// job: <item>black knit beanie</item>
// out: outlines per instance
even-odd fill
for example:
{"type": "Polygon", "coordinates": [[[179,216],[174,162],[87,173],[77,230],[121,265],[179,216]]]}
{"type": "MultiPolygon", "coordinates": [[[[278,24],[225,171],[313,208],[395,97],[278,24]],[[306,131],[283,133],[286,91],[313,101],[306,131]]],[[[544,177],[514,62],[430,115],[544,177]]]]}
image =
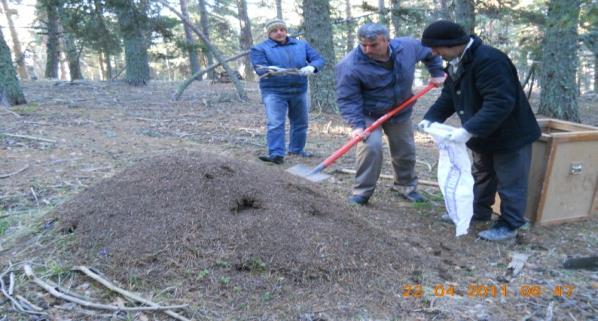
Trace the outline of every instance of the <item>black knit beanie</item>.
{"type": "Polygon", "coordinates": [[[424,31],[422,35],[422,44],[428,47],[451,47],[461,45],[469,42],[470,37],[466,34],[464,30],[460,25],[450,21],[440,20],[429,25],[424,31]]]}

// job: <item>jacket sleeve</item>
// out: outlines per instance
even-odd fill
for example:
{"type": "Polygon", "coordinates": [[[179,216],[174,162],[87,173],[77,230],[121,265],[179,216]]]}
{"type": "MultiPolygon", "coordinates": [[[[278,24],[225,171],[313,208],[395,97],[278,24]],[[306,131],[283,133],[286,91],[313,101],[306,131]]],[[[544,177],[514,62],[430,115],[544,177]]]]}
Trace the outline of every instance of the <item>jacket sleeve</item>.
{"type": "Polygon", "coordinates": [[[433,77],[441,77],[444,75],[443,66],[442,60],[440,56],[433,55],[431,49],[422,45],[420,41],[417,41],[416,49],[417,51],[417,60],[422,62],[426,65],[427,69],[432,76],[433,77]]]}
{"type": "Polygon", "coordinates": [[[337,103],[342,117],[353,129],[360,128],[365,128],[365,121],[363,113],[363,98],[361,92],[361,86],[360,82],[352,73],[350,69],[342,63],[339,63],[336,67],[336,89],[337,103]]]}
{"type": "Polygon", "coordinates": [[[517,83],[512,79],[511,66],[505,56],[497,58],[496,57],[489,57],[480,63],[474,72],[476,79],[475,88],[482,98],[482,104],[479,111],[463,125],[466,130],[476,136],[483,137],[487,137],[495,131],[504,121],[512,111],[516,103],[517,89],[517,83]]]}
{"type": "Polygon", "coordinates": [[[308,64],[316,68],[316,72],[317,72],[323,68],[325,64],[325,61],[321,55],[313,48],[308,44],[306,42],[306,48],[307,60],[308,64]]]}
{"type": "Polygon", "coordinates": [[[441,94],[436,101],[430,108],[426,113],[423,118],[431,122],[435,122],[442,123],[447,119],[455,112],[454,107],[453,100],[449,88],[446,84],[442,90],[441,94]]]}
{"type": "Polygon", "coordinates": [[[256,67],[260,65],[263,66],[269,66],[270,64],[263,49],[257,46],[253,46],[255,47],[251,47],[250,54],[251,62],[254,69],[256,73],[260,76],[266,73],[268,71],[265,69],[260,69],[256,67]]]}

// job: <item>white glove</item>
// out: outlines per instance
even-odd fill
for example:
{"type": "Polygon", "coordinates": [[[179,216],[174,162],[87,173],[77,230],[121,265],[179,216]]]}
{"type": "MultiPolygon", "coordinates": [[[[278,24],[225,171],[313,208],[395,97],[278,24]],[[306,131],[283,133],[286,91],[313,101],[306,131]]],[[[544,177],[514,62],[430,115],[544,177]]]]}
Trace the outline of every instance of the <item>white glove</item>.
{"type": "Polygon", "coordinates": [[[419,122],[417,126],[417,130],[421,132],[424,132],[426,128],[428,128],[431,124],[432,123],[428,120],[424,119],[423,120],[419,122]]]}
{"type": "Polygon", "coordinates": [[[433,84],[436,87],[440,87],[444,82],[446,78],[446,74],[443,74],[443,76],[437,77],[432,77],[429,79],[429,83],[433,84]]]}
{"type": "Polygon", "coordinates": [[[353,138],[355,138],[359,136],[363,137],[362,140],[363,141],[365,141],[367,139],[368,135],[364,130],[363,128],[357,128],[352,131],[351,136],[353,138]]]}
{"type": "Polygon", "coordinates": [[[269,69],[271,71],[282,71],[285,69],[277,66],[268,66],[267,69],[269,69]]]}
{"type": "Polygon", "coordinates": [[[313,74],[315,71],[315,67],[309,65],[300,69],[299,72],[302,75],[307,76],[313,74]]]}
{"type": "Polygon", "coordinates": [[[446,139],[449,141],[457,143],[466,143],[472,136],[468,131],[463,128],[458,128],[453,131],[447,135],[446,139]]]}

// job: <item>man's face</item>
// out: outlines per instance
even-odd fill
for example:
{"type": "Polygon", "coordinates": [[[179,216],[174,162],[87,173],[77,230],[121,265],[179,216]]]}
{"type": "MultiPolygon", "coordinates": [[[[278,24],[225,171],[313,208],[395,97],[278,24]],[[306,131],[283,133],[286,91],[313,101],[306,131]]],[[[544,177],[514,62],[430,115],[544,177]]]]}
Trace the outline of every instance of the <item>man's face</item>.
{"type": "Polygon", "coordinates": [[[449,61],[459,56],[460,56],[461,52],[462,46],[458,46],[454,47],[432,47],[431,49],[433,54],[436,55],[440,55],[445,61],[449,61]]]}
{"type": "Polygon", "coordinates": [[[360,39],[360,45],[362,52],[370,58],[376,60],[385,61],[388,57],[388,44],[389,42],[384,36],[380,35],[374,40],[365,39],[360,39]]]}
{"type": "Polygon", "coordinates": [[[286,40],[287,36],[287,29],[283,27],[278,27],[272,30],[271,30],[268,36],[273,40],[279,42],[283,42],[286,40]]]}

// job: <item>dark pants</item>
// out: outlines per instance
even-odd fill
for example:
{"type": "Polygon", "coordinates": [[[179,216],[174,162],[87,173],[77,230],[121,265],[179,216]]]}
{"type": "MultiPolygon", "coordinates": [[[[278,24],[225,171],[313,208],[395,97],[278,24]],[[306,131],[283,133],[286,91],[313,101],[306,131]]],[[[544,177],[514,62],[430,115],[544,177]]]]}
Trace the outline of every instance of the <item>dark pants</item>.
{"type": "Polygon", "coordinates": [[[474,216],[477,218],[489,218],[492,214],[491,206],[494,204],[496,191],[501,199],[499,225],[506,225],[512,229],[517,229],[526,223],[524,216],[527,204],[528,178],[530,166],[532,145],[528,144],[520,149],[512,152],[500,153],[480,153],[472,152],[473,160],[472,172],[474,179],[474,216]]]}

